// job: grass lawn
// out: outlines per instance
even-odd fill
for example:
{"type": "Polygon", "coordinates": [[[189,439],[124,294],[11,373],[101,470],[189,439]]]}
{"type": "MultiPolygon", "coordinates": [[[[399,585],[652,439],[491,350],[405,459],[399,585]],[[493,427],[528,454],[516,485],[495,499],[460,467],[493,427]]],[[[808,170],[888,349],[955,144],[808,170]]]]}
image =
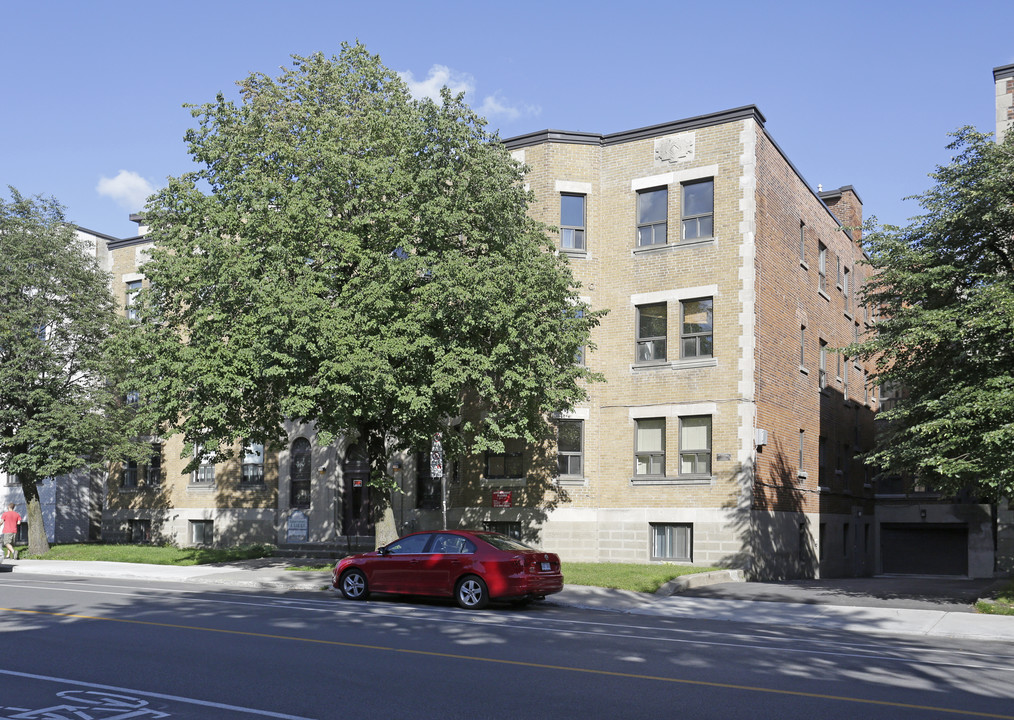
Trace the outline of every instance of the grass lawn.
{"type": "Polygon", "coordinates": [[[179,548],[167,546],[126,545],[106,544],[68,544],[64,545],[52,545],[49,552],[44,555],[35,556],[27,554],[26,549],[22,547],[20,557],[24,559],[66,560],[73,561],[103,561],[183,566],[225,562],[271,556],[273,548],[268,545],[254,545],[235,548],[179,548]]]}
{"type": "Polygon", "coordinates": [[[980,601],[976,603],[976,608],[978,612],[985,614],[1010,615],[1014,615],[1014,580],[1011,580],[991,601],[980,601]]]}
{"type": "Polygon", "coordinates": [[[721,568],[662,564],[590,563],[564,562],[562,568],[566,584],[586,585],[652,593],[668,581],[683,575],[714,571],[721,568]]]}

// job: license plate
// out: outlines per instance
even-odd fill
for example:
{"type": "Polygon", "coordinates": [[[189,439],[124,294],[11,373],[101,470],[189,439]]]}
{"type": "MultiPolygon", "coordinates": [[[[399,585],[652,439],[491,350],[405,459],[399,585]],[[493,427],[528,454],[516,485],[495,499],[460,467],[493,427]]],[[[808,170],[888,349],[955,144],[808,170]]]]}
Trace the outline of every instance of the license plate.
{"type": "Polygon", "coordinates": [[[551,569],[551,564],[548,562],[542,562],[541,565],[541,570],[545,572],[549,572],[551,569]]]}

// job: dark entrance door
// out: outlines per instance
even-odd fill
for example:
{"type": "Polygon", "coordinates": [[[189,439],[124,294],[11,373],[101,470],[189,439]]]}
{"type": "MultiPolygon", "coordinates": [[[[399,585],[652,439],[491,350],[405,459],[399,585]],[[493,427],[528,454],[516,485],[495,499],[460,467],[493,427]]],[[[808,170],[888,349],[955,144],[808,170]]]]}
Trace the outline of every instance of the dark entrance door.
{"type": "Polygon", "coordinates": [[[348,449],[343,464],[343,533],[352,536],[374,535],[374,524],[371,516],[370,497],[368,485],[369,473],[369,462],[364,448],[357,443],[348,449]]]}
{"type": "Polygon", "coordinates": [[[311,445],[308,439],[300,437],[293,442],[290,453],[291,459],[290,484],[290,507],[297,508],[309,508],[311,503],[311,445]]]}
{"type": "Polygon", "coordinates": [[[886,524],[881,525],[881,548],[882,572],[890,574],[951,575],[968,576],[968,532],[966,526],[949,524],[886,524]]]}

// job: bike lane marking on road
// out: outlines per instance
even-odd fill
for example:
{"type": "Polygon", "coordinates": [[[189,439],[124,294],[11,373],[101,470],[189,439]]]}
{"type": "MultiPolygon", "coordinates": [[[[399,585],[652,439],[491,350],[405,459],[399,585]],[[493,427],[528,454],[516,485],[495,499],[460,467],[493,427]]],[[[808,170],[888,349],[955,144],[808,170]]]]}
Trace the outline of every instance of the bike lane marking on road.
{"type": "MultiPolygon", "coordinates": [[[[0,608],[3,611],[36,615],[139,625],[277,640],[426,657],[435,657],[535,669],[577,673],[626,679],[643,680],[675,684],[825,700],[940,713],[956,716],[1014,720],[1014,715],[1010,715],[943,707],[782,689],[634,673],[479,656],[322,639],[167,623],[23,609],[0,608]]],[[[265,713],[268,717],[295,718],[291,716],[265,713]]],[[[294,720],[309,720],[303,717],[294,720]]]]}
{"type": "MultiPolygon", "coordinates": [[[[102,684],[4,669],[0,669],[0,674],[32,680],[50,682],[118,693],[127,693],[144,697],[241,713],[250,714],[282,720],[315,720],[311,718],[228,704],[202,700],[175,695],[102,684]]],[[[148,714],[138,711],[134,715],[148,714]]],[[[59,615],[58,613],[44,613],[46,614],[59,615]]],[[[69,704],[67,708],[74,709],[69,704]]]]}

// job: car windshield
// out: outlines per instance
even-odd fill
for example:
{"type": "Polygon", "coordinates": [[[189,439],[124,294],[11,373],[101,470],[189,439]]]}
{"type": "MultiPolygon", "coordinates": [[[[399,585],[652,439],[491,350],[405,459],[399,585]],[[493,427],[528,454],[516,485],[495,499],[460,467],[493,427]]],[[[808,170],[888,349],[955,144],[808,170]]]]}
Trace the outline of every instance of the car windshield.
{"type": "Polygon", "coordinates": [[[536,549],[520,541],[504,535],[495,533],[484,533],[476,536],[498,549],[508,551],[537,551],[536,549]]]}

